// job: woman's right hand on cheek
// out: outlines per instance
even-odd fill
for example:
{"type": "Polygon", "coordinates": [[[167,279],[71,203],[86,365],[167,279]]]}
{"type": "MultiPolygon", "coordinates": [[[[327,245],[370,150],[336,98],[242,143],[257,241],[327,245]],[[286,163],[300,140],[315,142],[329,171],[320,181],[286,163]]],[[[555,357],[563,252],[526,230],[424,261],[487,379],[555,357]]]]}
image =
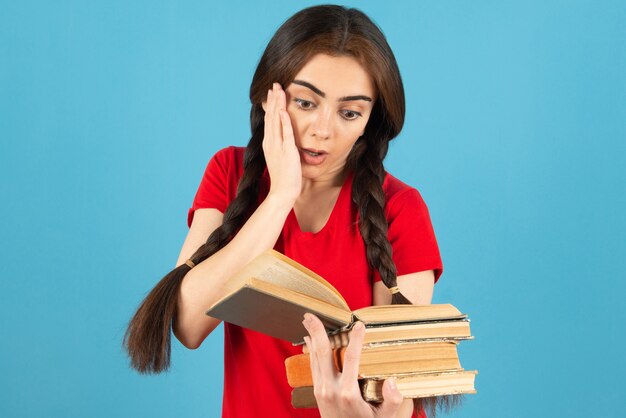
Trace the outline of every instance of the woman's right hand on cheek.
{"type": "Polygon", "coordinates": [[[273,195],[291,202],[293,204],[301,192],[302,175],[299,151],[295,144],[295,140],[290,118],[286,108],[286,94],[278,83],[274,83],[273,88],[268,93],[265,109],[265,126],[263,144],[263,150],[270,177],[270,188],[269,195],[273,195]]]}

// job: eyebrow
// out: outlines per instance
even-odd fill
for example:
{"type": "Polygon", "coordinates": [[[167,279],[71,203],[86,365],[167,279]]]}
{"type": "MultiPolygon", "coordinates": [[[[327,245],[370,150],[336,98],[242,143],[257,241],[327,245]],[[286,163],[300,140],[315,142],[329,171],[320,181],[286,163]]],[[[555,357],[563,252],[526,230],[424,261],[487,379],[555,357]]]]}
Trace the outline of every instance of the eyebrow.
{"type": "MultiPolygon", "coordinates": [[[[327,95],[315,86],[308,82],[301,80],[293,80],[292,83],[300,85],[308,88],[318,95],[325,99],[326,96],[327,95]]],[[[347,101],[362,100],[372,102],[372,100],[370,97],[363,95],[355,95],[353,96],[349,96],[341,97],[337,100],[341,102],[347,101]]]]}

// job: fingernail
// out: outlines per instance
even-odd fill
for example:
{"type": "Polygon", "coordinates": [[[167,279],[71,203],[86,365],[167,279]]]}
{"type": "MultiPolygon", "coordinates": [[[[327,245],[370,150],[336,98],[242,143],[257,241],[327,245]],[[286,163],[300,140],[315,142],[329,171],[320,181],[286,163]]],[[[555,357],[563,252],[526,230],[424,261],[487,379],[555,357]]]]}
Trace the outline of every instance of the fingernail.
{"type": "Polygon", "coordinates": [[[364,324],[362,322],[358,322],[354,325],[353,329],[358,331],[362,331],[360,330],[364,329],[364,324]]]}
{"type": "Polygon", "coordinates": [[[395,377],[390,377],[389,380],[389,386],[390,388],[395,390],[397,388],[396,381],[395,377]]]}
{"type": "Polygon", "coordinates": [[[278,87],[278,83],[276,82],[274,82],[273,85],[273,89],[276,89],[278,87]]]}

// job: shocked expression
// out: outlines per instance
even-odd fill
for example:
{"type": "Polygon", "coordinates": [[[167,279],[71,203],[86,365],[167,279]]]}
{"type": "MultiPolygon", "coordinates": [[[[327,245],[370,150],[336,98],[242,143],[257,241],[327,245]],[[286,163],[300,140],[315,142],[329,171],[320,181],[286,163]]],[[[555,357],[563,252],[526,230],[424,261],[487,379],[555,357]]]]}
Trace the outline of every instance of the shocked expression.
{"type": "Polygon", "coordinates": [[[352,147],[364,131],[376,99],[376,92],[374,84],[369,74],[354,57],[342,56],[332,56],[324,54],[317,54],[299,71],[285,90],[287,106],[301,160],[303,177],[320,180],[333,178],[341,173],[352,147]]]}

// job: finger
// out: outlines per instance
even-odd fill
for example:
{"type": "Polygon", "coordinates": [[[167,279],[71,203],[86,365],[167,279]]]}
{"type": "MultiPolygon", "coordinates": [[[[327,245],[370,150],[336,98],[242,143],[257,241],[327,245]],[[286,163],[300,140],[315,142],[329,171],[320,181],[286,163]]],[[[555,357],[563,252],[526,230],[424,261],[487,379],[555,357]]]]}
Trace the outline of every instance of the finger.
{"type": "Polygon", "coordinates": [[[311,340],[309,335],[304,337],[306,350],[309,354],[309,360],[312,378],[313,382],[319,381],[319,368],[318,363],[316,357],[310,354],[313,349],[311,340]]]}
{"type": "Polygon", "coordinates": [[[335,368],[333,357],[333,352],[324,326],[320,320],[314,315],[307,313],[303,322],[311,338],[310,355],[315,357],[318,369],[320,374],[319,378],[329,381],[337,377],[338,372],[335,368]]]}
{"type": "Polygon", "coordinates": [[[289,114],[285,109],[280,111],[282,126],[283,140],[285,145],[295,146],[295,140],[292,126],[289,114]]]}
{"type": "Polygon", "coordinates": [[[361,355],[363,341],[365,333],[365,328],[362,322],[357,322],[353,327],[349,337],[349,342],[345,352],[342,370],[342,377],[344,380],[357,382],[359,372],[359,366],[361,355]]]}
{"type": "Polygon", "coordinates": [[[280,83],[276,83],[276,101],[277,109],[286,109],[286,93],[284,89],[282,87],[280,83]]]}
{"type": "MultiPolygon", "coordinates": [[[[318,385],[322,383],[322,375],[320,369],[319,361],[318,356],[314,355],[315,351],[315,345],[310,336],[305,336],[304,339],[305,343],[308,348],[310,368],[311,370],[312,380],[314,384],[317,383],[318,385]]],[[[303,325],[306,320],[303,321],[303,325]]]]}
{"type": "Polygon", "coordinates": [[[281,96],[282,92],[279,84],[274,82],[273,98],[272,121],[272,125],[273,133],[276,143],[282,145],[283,141],[282,128],[280,112],[281,96]]]}
{"type": "Polygon", "coordinates": [[[272,130],[271,106],[273,101],[272,100],[272,90],[270,89],[267,94],[267,100],[266,109],[264,117],[264,145],[268,145],[270,142],[270,137],[272,130]]]}
{"type": "Polygon", "coordinates": [[[385,380],[383,384],[382,393],[384,399],[378,410],[378,414],[381,416],[395,416],[403,402],[403,396],[396,386],[396,378],[392,377],[385,380]]]}

